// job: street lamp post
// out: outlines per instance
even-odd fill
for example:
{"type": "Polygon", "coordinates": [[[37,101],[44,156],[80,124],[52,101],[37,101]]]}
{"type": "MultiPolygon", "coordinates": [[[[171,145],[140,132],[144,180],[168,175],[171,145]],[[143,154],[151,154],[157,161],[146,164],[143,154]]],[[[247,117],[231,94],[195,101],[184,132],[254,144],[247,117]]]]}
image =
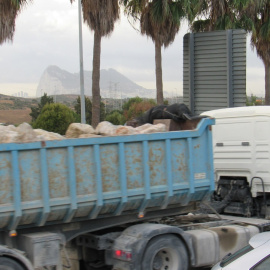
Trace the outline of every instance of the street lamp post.
{"type": "Polygon", "coordinates": [[[79,45],[80,63],[80,88],[81,106],[81,123],[85,124],[86,123],[85,118],[85,105],[84,86],[84,78],[83,59],[83,53],[82,34],[82,27],[81,8],[81,0],[78,0],[78,9],[79,27],[79,45]]]}

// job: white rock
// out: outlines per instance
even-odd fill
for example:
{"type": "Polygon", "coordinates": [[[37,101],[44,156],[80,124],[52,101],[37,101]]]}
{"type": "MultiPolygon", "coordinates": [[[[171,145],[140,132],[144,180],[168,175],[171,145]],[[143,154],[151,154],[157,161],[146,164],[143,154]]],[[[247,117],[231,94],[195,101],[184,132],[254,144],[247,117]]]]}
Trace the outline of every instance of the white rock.
{"type": "Polygon", "coordinates": [[[36,138],[37,141],[55,140],[62,140],[66,138],[61,135],[57,133],[50,132],[40,129],[34,129],[34,131],[37,137],[36,138]]]}
{"type": "Polygon", "coordinates": [[[116,130],[119,126],[114,125],[111,123],[107,121],[102,121],[104,122],[100,122],[97,126],[95,130],[95,134],[99,135],[108,136],[114,136],[116,134],[116,130]]]}
{"type": "Polygon", "coordinates": [[[130,135],[139,134],[139,131],[138,131],[134,128],[130,126],[121,126],[117,128],[116,127],[115,135],[130,135]]]}
{"type": "Polygon", "coordinates": [[[17,143],[24,143],[36,141],[37,137],[37,136],[32,127],[27,123],[21,123],[16,129],[16,130],[18,134],[15,141],[17,143]]]}
{"type": "Polygon", "coordinates": [[[11,143],[15,142],[18,135],[19,134],[15,131],[9,130],[6,128],[7,129],[2,129],[2,125],[0,128],[0,143],[11,143]]]}
{"type": "Polygon", "coordinates": [[[16,133],[16,127],[13,125],[8,125],[6,128],[11,131],[15,131],[16,133]]]}
{"type": "Polygon", "coordinates": [[[152,125],[152,126],[141,131],[140,133],[143,134],[155,133],[162,132],[166,132],[166,128],[165,124],[159,123],[160,124],[152,125]]]}
{"type": "Polygon", "coordinates": [[[92,134],[94,133],[94,129],[91,125],[78,123],[74,123],[70,124],[66,132],[66,138],[79,138],[80,135],[85,134],[92,134]]]}
{"type": "Polygon", "coordinates": [[[153,126],[152,124],[148,123],[146,124],[145,124],[141,126],[136,127],[135,129],[139,132],[143,131],[144,130],[153,126]]]}
{"type": "Polygon", "coordinates": [[[130,126],[126,126],[114,125],[106,121],[102,121],[104,122],[99,123],[95,131],[92,126],[86,124],[74,123],[70,125],[66,133],[66,137],[56,133],[50,132],[40,129],[33,129],[28,123],[24,123],[16,127],[11,125],[9,126],[0,126],[0,143],[25,143],[38,141],[55,140],[62,140],[66,138],[88,138],[105,136],[126,135],[143,134],[161,132],[166,132],[166,126],[161,123],[155,125],[147,124],[134,128],[130,126]]]}

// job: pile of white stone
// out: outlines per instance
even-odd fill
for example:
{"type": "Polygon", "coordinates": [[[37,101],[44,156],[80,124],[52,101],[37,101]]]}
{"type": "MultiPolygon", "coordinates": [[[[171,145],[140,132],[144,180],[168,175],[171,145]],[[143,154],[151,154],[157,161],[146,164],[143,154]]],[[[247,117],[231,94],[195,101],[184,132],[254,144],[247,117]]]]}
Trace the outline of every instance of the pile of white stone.
{"type": "Polygon", "coordinates": [[[65,136],[56,133],[50,132],[40,129],[33,129],[28,123],[24,123],[16,127],[12,125],[6,126],[0,126],[0,143],[25,143],[38,141],[57,140],[61,140],[69,138],[88,138],[92,137],[113,136],[125,135],[146,134],[166,131],[166,126],[163,124],[158,124],[154,125],[150,124],[147,124],[134,128],[130,126],[114,125],[107,121],[103,121],[94,129],[92,126],[87,124],[73,123],[69,126],[66,132],[65,136]]]}
{"type": "Polygon", "coordinates": [[[135,128],[130,126],[117,125],[113,125],[112,123],[106,121],[102,121],[104,122],[99,123],[95,130],[91,125],[76,123],[71,124],[67,130],[65,137],[68,138],[87,138],[91,137],[112,136],[126,135],[145,134],[161,132],[165,132],[167,127],[163,124],[158,124],[154,125],[150,124],[146,124],[135,128]]]}
{"type": "Polygon", "coordinates": [[[16,127],[12,125],[6,126],[0,126],[0,143],[24,143],[37,141],[52,140],[59,140],[64,139],[64,137],[56,133],[50,132],[44,130],[38,129],[33,129],[28,123],[24,123],[16,127]]]}

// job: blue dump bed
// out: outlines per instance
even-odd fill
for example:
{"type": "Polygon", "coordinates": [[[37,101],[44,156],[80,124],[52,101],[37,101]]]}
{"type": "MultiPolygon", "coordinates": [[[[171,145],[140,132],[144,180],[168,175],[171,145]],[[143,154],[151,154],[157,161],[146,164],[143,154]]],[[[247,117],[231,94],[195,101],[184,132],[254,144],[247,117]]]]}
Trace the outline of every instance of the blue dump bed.
{"type": "Polygon", "coordinates": [[[137,213],[168,208],[187,204],[192,201],[200,201],[214,189],[212,141],[211,127],[214,123],[213,119],[206,118],[201,120],[196,129],[191,131],[179,131],[149,134],[81,139],[69,139],[61,141],[51,141],[17,144],[0,144],[0,230],[9,230],[24,227],[44,226],[53,223],[57,224],[83,220],[88,220],[132,213],[137,213]]]}

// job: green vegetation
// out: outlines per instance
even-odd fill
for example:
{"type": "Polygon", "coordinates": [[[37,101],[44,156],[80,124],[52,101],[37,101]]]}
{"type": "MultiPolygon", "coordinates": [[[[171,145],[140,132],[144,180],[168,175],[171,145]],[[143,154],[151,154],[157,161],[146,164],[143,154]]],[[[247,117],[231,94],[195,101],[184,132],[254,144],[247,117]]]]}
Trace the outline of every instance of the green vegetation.
{"type": "MultiPolygon", "coordinates": [[[[104,99],[100,104],[101,111],[100,120],[102,121],[106,120],[116,125],[124,124],[125,122],[131,119],[140,115],[151,107],[157,105],[153,99],[145,99],[138,97],[133,98],[117,99],[112,99],[108,98],[104,99]]],[[[47,94],[40,98],[32,99],[17,97],[12,97],[0,94],[0,110],[31,109],[30,116],[34,116],[34,120],[32,119],[31,123],[33,124],[37,119],[45,104],[54,104],[53,97],[47,96],[47,94]]],[[[75,112],[74,114],[75,118],[75,122],[81,122],[80,111],[80,97],[76,95],[60,95],[56,98],[58,102],[57,104],[60,102],[75,112]]],[[[86,105],[86,122],[91,125],[91,116],[92,112],[91,109],[92,103],[90,97],[85,97],[86,105]]],[[[168,99],[170,104],[174,103],[176,102],[175,98],[171,99],[168,99]]],[[[179,96],[177,102],[183,102],[179,96]]],[[[166,104],[169,102],[165,99],[164,103],[166,104]]]]}
{"type": "Polygon", "coordinates": [[[264,99],[262,98],[260,98],[252,94],[250,95],[252,96],[246,96],[246,106],[257,106],[264,105],[265,103],[264,99]]]}
{"type": "MultiPolygon", "coordinates": [[[[32,124],[34,128],[40,128],[45,130],[54,132],[64,134],[69,124],[73,122],[80,122],[81,104],[80,97],[78,96],[74,105],[74,111],[63,104],[55,103],[52,102],[52,99],[48,99],[47,95],[44,95],[39,104],[39,108],[42,106],[41,112],[37,118],[32,124]]],[[[152,99],[143,99],[139,97],[131,98],[124,103],[121,110],[113,110],[105,114],[105,105],[102,101],[100,104],[101,112],[100,118],[102,122],[105,120],[110,122],[116,125],[122,125],[129,120],[130,120],[139,116],[152,107],[156,105],[155,101],[152,99]]],[[[92,103],[89,97],[85,97],[86,119],[86,124],[91,124],[92,117],[92,103]]]]}
{"type": "Polygon", "coordinates": [[[65,105],[57,103],[56,104],[52,103],[50,104],[46,104],[41,111],[41,112],[36,121],[32,124],[33,128],[38,129],[38,128],[57,133],[64,135],[68,127],[71,123],[76,122],[76,118],[77,118],[76,114],[69,108],[65,105]]]}
{"type": "Polygon", "coordinates": [[[24,98],[7,96],[5,95],[1,95],[0,93],[0,110],[13,110],[24,109],[29,108],[34,105],[37,104],[37,100],[24,98]]]}
{"type": "Polygon", "coordinates": [[[156,105],[155,101],[152,99],[148,99],[146,100],[139,97],[130,98],[130,99],[122,105],[122,110],[114,110],[106,116],[105,120],[110,122],[116,125],[122,125],[126,122],[135,118],[142,115],[145,111],[149,110],[152,107],[156,105]]]}
{"type": "MultiPolygon", "coordinates": [[[[91,98],[85,97],[85,119],[87,124],[91,124],[92,116],[92,103],[90,99],[91,98]]],[[[76,100],[76,101],[74,108],[76,113],[80,118],[81,114],[81,99],[79,95],[76,100]]]]}
{"type": "Polygon", "coordinates": [[[32,118],[32,122],[36,121],[42,110],[45,105],[48,104],[54,103],[53,98],[54,97],[49,97],[45,92],[44,94],[41,98],[39,103],[35,107],[31,107],[31,111],[30,115],[32,118]]]}
{"type": "Polygon", "coordinates": [[[128,102],[123,105],[123,113],[126,120],[127,121],[142,115],[144,112],[148,110],[152,107],[156,105],[156,103],[155,101],[151,99],[147,100],[143,100],[143,99],[139,97],[134,97],[136,98],[131,98],[128,102]]]}
{"type": "MultiPolygon", "coordinates": [[[[85,97],[85,113],[86,123],[91,125],[92,121],[92,103],[90,99],[91,98],[85,97]]],[[[74,106],[74,109],[76,113],[79,117],[79,123],[81,120],[80,121],[81,113],[81,100],[79,95],[76,100],[76,102],[74,106]]],[[[102,102],[100,102],[100,121],[104,121],[106,116],[105,113],[105,104],[102,102]]]]}
{"type": "Polygon", "coordinates": [[[124,125],[126,121],[126,119],[123,115],[123,112],[118,110],[115,110],[113,111],[109,114],[106,116],[105,120],[110,122],[115,125],[124,125]]]}

